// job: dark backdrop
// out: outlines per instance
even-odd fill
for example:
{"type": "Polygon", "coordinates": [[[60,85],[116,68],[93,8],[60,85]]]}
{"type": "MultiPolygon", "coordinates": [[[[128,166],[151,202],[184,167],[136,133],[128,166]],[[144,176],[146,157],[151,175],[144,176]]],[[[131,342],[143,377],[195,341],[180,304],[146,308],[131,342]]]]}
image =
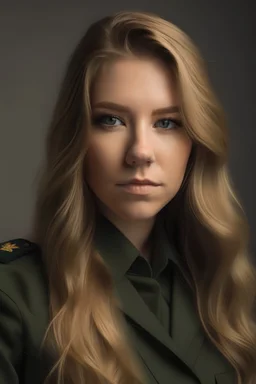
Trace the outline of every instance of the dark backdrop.
{"type": "Polygon", "coordinates": [[[246,212],[251,230],[250,246],[252,253],[256,254],[256,240],[254,235],[256,228],[256,206],[254,199],[256,193],[255,174],[256,152],[255,113],[256,109],[255,84],[255,1],[236,0],[153,0],[112,1],[96,0],[90,1],[66,0],[52,1],[0,0],[0,182],[0,240],[29,236],[35,195],[35,178],[43,156],[45,132],[67,60],[80,37],[90,23],[103,16],[119,10],[129,10],[152,11],[175,23],[191,36],[199,47],[207,63],[211,80],[219,98],[223,104],[229,120],[231,150],[229,163],[234,185],[246,212]]]}

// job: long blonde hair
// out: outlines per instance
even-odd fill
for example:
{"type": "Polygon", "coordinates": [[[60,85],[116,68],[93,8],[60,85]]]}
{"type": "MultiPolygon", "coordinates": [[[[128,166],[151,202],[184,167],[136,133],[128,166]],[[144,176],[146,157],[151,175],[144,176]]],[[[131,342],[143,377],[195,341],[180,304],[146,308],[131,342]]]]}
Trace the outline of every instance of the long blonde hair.
{"type": "Polygon", "coordinates": [[[256,273],[248,253],[249,228],[244,211],[237,196],[227,169],[228,147],[228,131],[224,112],[212,90],[204,62],[197,48],[188,36],[176,26],[153,14],[137,12],[119,12],[93,24],[82,38],[70,59],[53,115],[47,139],[46,163],[40,181],[35,215],[34,238],[40,246],[49,281],[50,322],[42,345],[55,353],[56,363],[45,382],[59,383],[92,384],[101,383],[118,384],[145,383],[143,372],[126,337],[125,322],[114,294],[111,273],[101,257],[94,248],[93,239],[95,223],[94,200],[84,178],[84,166],[89,139],[91,87],[99,69],[106,61],[129,55],[147,54],[162,59],[175,74],[182,98],[181,111],[184,127],[194,142],[182,188],[168,206],[167,217],[175,218],[175,234],[182,261],[191,275],[191,285],[195,294],[198,314],[205,331],[214,344],[235,368],[239,384],[251,383],[255,374],[256,358],[256,327],[254,315],[256,290],[256,273]]]}

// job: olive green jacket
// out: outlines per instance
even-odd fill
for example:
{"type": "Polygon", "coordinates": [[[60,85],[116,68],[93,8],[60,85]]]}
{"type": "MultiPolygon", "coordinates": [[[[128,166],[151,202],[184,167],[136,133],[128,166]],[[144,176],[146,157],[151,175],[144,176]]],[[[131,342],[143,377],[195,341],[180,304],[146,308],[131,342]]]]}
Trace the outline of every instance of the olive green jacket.
{"type": "MultiPolygon", "coordinates": [[[[127,329],[141,362],[145,369],[148,384],[233,384],[237,383],[234,369],[206,337],[199,320],[187,285],[181,273],[177,270],[173,277],[173,285],[172,317],[176,327],[175,332],[182,336],[183,344],[177,345],[147,306],[125,274],[116,271],[113,273],[116,292],[122,303],[121,308],[127,321],[127,329]]],[[[42,361],[39,350],[49,319],[48,310],[48,295],[47,280],[40,254],[40,250],[35,244],[23,239],[16,239],[0,244],[0,384],[42,384],[52,362],[47,362],[47,355],[42,361]]],[[[114,242],[109,238],[108,251],[116,252],[114,242]]],[[[102,241],[99,235],[98,242],[102,241]]],[[[101,243],[98,248],[103,248],[101,243]]]]}

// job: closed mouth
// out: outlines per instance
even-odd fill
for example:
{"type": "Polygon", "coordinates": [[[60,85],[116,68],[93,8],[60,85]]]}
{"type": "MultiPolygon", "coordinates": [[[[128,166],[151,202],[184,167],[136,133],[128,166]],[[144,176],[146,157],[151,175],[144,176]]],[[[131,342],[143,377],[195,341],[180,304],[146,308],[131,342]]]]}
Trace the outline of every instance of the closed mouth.
{"type": "Polygon", "coordinates": [[[131,180],[126,183],[118,184],[121,185],[139,185],[144,186],[142,185],[158,186],[161,184],[157,183],[156,183],[150,180],[144,179],[145,180],[140,180],[135,179],[131,180]]]}

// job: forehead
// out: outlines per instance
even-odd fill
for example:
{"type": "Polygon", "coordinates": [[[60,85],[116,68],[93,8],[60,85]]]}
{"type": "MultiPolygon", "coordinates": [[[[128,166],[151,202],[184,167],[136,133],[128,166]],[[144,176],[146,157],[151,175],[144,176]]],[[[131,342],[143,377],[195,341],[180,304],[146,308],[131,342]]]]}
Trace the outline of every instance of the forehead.
{"type": "Polygon", "coordinates": [[[159,60],[152,58],[125,58],[109,62],[104,64],[100,70],[93,84],[91,99],[92,105],[102,101],[110,101],[128,105],[131,107],[141,107],[145,106],[157,108],[165,107],[167,105],[177,104],[178,98],[175,79],[171,68],[159,60]]]}

